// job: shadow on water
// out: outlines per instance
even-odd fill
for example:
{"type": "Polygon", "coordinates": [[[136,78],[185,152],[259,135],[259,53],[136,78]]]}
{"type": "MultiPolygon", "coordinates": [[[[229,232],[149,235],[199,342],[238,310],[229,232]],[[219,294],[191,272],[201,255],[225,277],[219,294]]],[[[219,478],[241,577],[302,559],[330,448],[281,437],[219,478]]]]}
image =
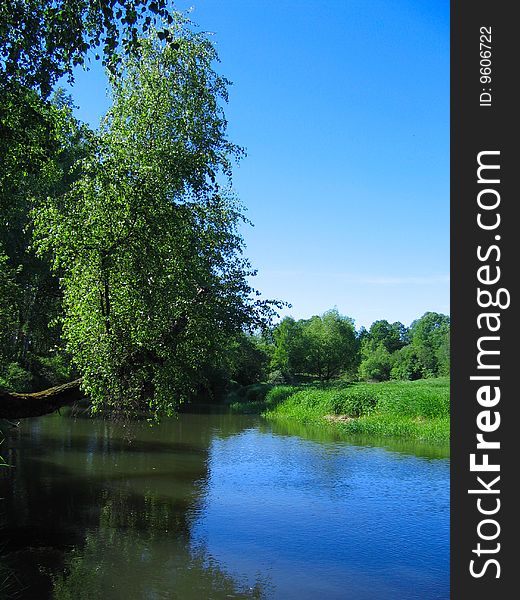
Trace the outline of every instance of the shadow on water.
{"type": "MultiPolygon", "coordinates": [[[[21,427],[10,432],[7,458],[12,467],[1,471],[0,485],[3,561],[12,571],[10,587],[14,597],[42,599],[153,598],[264,598],[268,582],[256,581],[251,585],[226,572],[207,552],[203,544],[192,539],[191,530],[203,507],[208,475],[208,454],[212,431],[195,423],[165,424],[153,430],[145,424],[133,424],[131,433],[123,426],[99,420],[73,419],[54,415],[49,417],[26,420],[21,427]]],[[[222,433],[231,435],[237,424],[230,428],[223,422],[222,433]]]]}

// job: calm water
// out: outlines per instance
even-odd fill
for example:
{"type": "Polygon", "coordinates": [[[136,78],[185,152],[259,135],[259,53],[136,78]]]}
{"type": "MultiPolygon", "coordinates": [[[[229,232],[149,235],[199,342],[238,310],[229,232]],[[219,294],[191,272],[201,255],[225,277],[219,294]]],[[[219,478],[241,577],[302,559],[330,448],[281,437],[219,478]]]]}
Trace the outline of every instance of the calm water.
{"type": "Polygon", "coordinates": [[[296,425],[270,424],[257,417],[201,414],[184,414],[153,429],[144,424],[124,427],[102,421],[55,415],[23,421],[19,429],[9,432],[8,447],[2,451],[14,466],[1,472],[2,562],[11,568],[10,587],[22,589],[21,598],[89,599],[165,599],[198,600],[248,598],[291,600],[447,600],[449,596],[449,461],[444,450],[403,444],[384,447],[366,439],[348,442],[327,431],[296,425]]]}

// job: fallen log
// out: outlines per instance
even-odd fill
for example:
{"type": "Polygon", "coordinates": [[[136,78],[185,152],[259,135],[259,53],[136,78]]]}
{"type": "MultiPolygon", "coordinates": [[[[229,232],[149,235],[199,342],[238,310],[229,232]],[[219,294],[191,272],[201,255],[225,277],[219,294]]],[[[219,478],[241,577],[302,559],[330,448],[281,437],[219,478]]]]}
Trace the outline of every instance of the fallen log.
{"type": "Polygon", "coordinates": [[[69,405],[85,397],[84,393],[80,390],[81,378],[71,382],[53,387],[39,392],[31,393],[20,393],[0,392],[0,418],[9,419],[16,419],[39,416],[53,412],[63,406],[69,405]]]}

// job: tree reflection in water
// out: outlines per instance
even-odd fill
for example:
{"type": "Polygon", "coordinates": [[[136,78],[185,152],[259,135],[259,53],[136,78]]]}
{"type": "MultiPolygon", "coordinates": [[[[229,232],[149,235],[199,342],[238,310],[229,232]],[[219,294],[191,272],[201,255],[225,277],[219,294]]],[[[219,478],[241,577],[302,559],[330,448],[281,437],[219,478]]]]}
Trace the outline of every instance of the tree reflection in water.
{"type": "MultiPolygon", "coordinates": [[[[120,425],[81,419],[74,420],[53,416],[28,421],[10,435],[9,456],[13,468],[1,472],[1,484],[4,556],[17,578],[24,598],[53,598],[57,600],[159,598],[184,599],[265,598],[270,583],[259,578],[253,584],[227,572],[206,550],[202,541],[193,539],[192,529],[203,508],[208,476],[208,458],[212,432],[198,427],[180,427],[175,423],[152,430],[145,425],[136,426],[130,443],[120,425]]],[[[236,433],[236,419],[231,432],[223,421],[222,435],[236,433]]]]}
{"type": "Polygon", "coordinates": [[[265,598],[266,583],[257,581],[252,588],[238,582],[207,554],[203,546],[190,542],[190,533],[184,526],[186,522],[176,511],[172,511],[169,503],[149,494],[136,503],[134,498],[120,494],[115,497],[108,498],[101,512],[99,528],[86,533],[85,543],[80,550],[74,549],[65,556],[65,573],[53,577],[53,597],[57,600],[89,600],[93,598],[159,598],[184,599],[265,598]]]}

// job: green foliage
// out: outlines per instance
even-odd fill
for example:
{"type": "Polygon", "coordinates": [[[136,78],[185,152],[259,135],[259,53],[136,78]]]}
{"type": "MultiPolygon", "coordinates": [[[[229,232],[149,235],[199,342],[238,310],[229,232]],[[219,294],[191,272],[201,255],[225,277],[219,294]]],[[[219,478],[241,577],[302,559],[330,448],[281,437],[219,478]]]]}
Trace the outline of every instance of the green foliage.
{"type": "Polygon", "coordinates": [[[64,351],[54,351],[45,356],[29,353],[27,359],[28,368],[33,377],[34,383],[34,387],[39,390],[44,389],[65,383],[70,381],[77,377],[71,363],[70,357],[64,351]]]}
{"type": "Polygon", "coordinates": [[[361,380],[376,381],[385,381],[390,379],[393,363],[393,357],[405,347],[408,341],[408,332],[402,323],[398,322],[391,324],[385,320],[374,321],[369,331],[365,330],[360,338],[361,346],[361,355],[362,359],[359,368],[359,376],[361,380]]]}
{"type": "Polygon", "coordinates": [[[359,367],[359,376],[362,380],[383,381],[389,380],[392,367],[392,358],[390,353],[381,341],[374,350],[372,343],[364,341],[362,348],[362,355],[364,357],[359,367]]]}
{"type": "Polygon", "coordinates": [[[448,316],[432,312],[427,312],[419,319],[413,322],[410,328],[411,344],[416,354],[423,377],[433,377],[449,374],[450,319],[448,316]]]}
{"type": "Polygon", "coordinates": [[[414,381],[391,381],[380,384],[370,384],[364,383],[356,384],[355,389],[361,392],[373,394],[377,397],[377,411],[381,413],[411,417],[422,417],[426,418],[439,417],[449,417],[450,405],[450,387],[448,378],[437,378],[414,381]]]}
{"type": "Polygon", "coordinates": [[[357,355],[357,343],[353,320],[339,314],[337,310],[331,310],[320,316],[314,316],[310,319],[296,322],[291,318],[285,318],[273,331],[274,347],[272,353],[271,368],[280,370],[289,380],[298,374],[310,375],[323,381],[327,381],[343,373],[352,371],[356,365],[357,355]]]}
{"type": "Polygon", "coordinates": [[[52,253],[54,270],[60,273],[64,299],[63,329],[68,349],[83,379],[83,385],[97,408],[131,412],[149,408],[154,414],[171,413],[177,403],[195,392],[209,366],[220,362],[228,337],[237,335],[243,328],[263,326],[274,313],[271,302],[251,299],[253,291],[246,278],[254,273],[242,255],[243,243],[237,229],[243,219],[238,202],[216,179],[231,176],[231,162],[243,152],[226,138],[226,123],[221,104],[227,98],[226,81],[211,68],[218,55],[206,36],[192,33],[180,19],[169,29],[175,43],[163,44],[157,33],[141,42],[139,57],[129,57],[124,64],[124,78],[111,78],[113,103],[97,136],[92,140],[93,152],[81,164],[81,175],[67,194],[50,198],[34,212],[39,253],[52,253]]]}
{"type": "Polygon", "coordinates": [[[391,379],[410,380],[416,380],[422,378],[421,364],[415,348],[410,344],[393,353],[392,360],[391,379]]]}
{"type": "Polygon", "coordinates": [[[330,310],[320,317],[313,317],[304,323],[303,332],[303,343],[305,350],[302,372],[316,376],[321,380],[327,381],[338,376],[343,372],[347,372],[354,367],[356,354],[356,340],[353,320],[339,314],[337,310],[330,310]]]}
{"type": "Polygon", "coordinates": [[[229,392],[225,399],[231,411],[243,414],[258,414],[264,411],[267,406],[266,399],[270,391],[273,387],[271,384],[261,383],[259,384],[253,384],[246,386],[239,386],[229,392]]]}
{"type": "Polygon", "coordinates": [[[398,322],[391,324],[385,320],[378,320],[372,324],[366,337],[372,347],[378,347],[381,343],[390,354],[402,348],[408,341],[408,332],[406,328],[402,323],[398,322]]]}
{"type": "Polygon", "coordinates": [[[331,402],[333,410],[333,414],[340,415],[344,415],[352,417],[359,417],[371,414],[377,406],[377,395],[371,390],[366,390],[354,387],[338,392],[332,397],[331,402]]]}
{"type": "Polygon", "coordinates": [[[301,322],[297,322],[291,317],[286,317],[272,330],[272,335],[273,343],[271,347],[271,369],[280,371],[284,377],[289,378],[296,372],[303,359],[303,354],[304,350],[302,340],[302,329],[301,322]]]}
{"type": "Polygon", "coordinates": [[[264,346],[259,337],[242,334],[230,340],[227,356],[228,370],[227,376],[228,380],[235,381],[241,385],[245,386],[265,380],[269,358],[264,346]]]}
{"type": "MultiPolygon", "coordinates": [[[[134,52],[139,44],[139,35],[151,30],[153,26],[162,22],[170,24],[174,19],[167,0],[98,0],[94,2],[83,0],[55,0],[51,2],[40,0],[11,0],[0,5],[0,81],[9,84],[15,82],[27,87],[38,87],[46,97],[60,76],[67,74],[71,77],[73,66],[85,64],[85,58],[88,50],[97,49],[103,56],[103,63],[115,69],[122,53],[134,52]]],[[[168,29],[162,29],[158,34],[165,40],[168,35],[168,29]]]]}
{"type": "Polygon", "coordinates": [[[438,376],[443,377],[450,375],[451,358],[450,349],[450,325],[449,322],[442,325],[441,330],[436,333],[437,338],[435,350],[434,349],[437,366],[437,372],[438,376]]]}
{"type": "Polygon", "coordinates": [[[6,362],[0,365],[0,390],[21,393],[44,389],[71,381],[75,375],[71,368],[70,364],[66,357],[61,354],[57,354],[54,356],[40,356],[29,353],[26,361],[26,367],[21,366],[19,362],[6,362]]]}
{"type": "Polygon", "coordinates": [[[60,352],[46,356],[41,356],[28,352],[23,366],[18,362],[5,362],[0,365],[0,390],[21,393],[44,389],[71,381],[76,375],[71,366],[70,361],[67,356],[60,352]]]}
{"type": "Polygon", "coordinates": [[[2,366],[0,370],[0,390],[23,393],[32,391],[33,385],[33,378],[31,373],[15,362],[11,362],[2,366]]]}
{"type": "Polygon", "coordinates": [[[230,392],[226,398],[226,402],[233,412],[245,414],[259,414],[274,407],[296,392],[299,388],[295,386],[278,385],[274,386],[270,384],[254,384],[244,387],[240,387],[230,392]]]}
{"type": "MultiPolygon", "coordinates": [[[[0,362],[4,364],[14,361],[34,375],[29,355],[49,356],[60,344],[60,329],[56,322],[61,310],[62,298],[57,277],[52,274],[47,257],[38,258],[32,248],[32,222],[29,213],[49,194],[59,195],[68,189],[75,173],[71,166],[78,157],[84,155],[87,132],[72,116],[71,100],[59,91],[48,101],[41,100],[34,91],[19,91],[18,95],[12,88],[9,93],[0,93],[0,103],[2,110],[1,126],[3,134],[0,150],[4,168],[0,173],[0,246],[3,250],[0,257],[0,285],[3,301],[0,310],[1,339],[0,362]]],[[[32,381],[36,386],[41,379],[33,376],[32,381]]]]}
{"type": "Polygon", "coordinates": [[[10,217],[16,216],[17,220],[26,219],[27,215],[23,205],[17,206],[23,198],[27,203],[31,200],[25,197],[39,187],[38,180],[44,169],[60,150],[60,114],[56,106],[50,101],[42,99],[35,91],[18,84],[7,86],[0,83],[0,157],[2,161],[2,169],[0,173],[0,205],[3,211],[9,211],[10,217]],[[17,203],[12,203],[13,195],[18,199],[17,203]]]}
{"type": "Polygon", "coordinates": [[[360,339],[362,360],[359,369],[359,376],[361,380],[384,381],[391,379],[413,380],[421,378],[445,376],[449,374],[450,366],[449,340],[450,336],[450,320],[448,316],[435,313],[427,313],[413,323],[408,331],[401,323],[390,324],[386,321],[376,321],[368,331],[361,332],[360,339]]]}
{"type": "Polygon", "coordinates": [[[295,393],[299,389],[295,386],[291,386],[283,385],[281,386],[276,386],[271,388],[266,395],[266,404],[271,407],[275,406],[281,403],[286,399],[295,393]]]}
{"type": "Polygon", "coordinates": [[[448,417],[443,417],[426,420],[415,418],[383,414],[372,415],[362,419],[356,419],[344,424],[339,425],[348,435],[366,435],[378,437],[389,437],[418,439],[425,441],[445,444],[449,442],[450,436],[450,421],[448,417]]]}
{"type": "MultiPolygon", "coordinates": [[[[0,314],[0,364],[5,368],[9,361],[16,361],[22,370],[31,372],[36,382],[43,379],[31,371],[36,362],[29,356],[36,354],[44,358],[61,343],[61,330],[55,324],[61,312],[62,298],[57,276],[52,274],[47,256],[36,257],[31,248],[32,238],[31,211],[38,208],[41,199],[51,196],[56,198],[67,192],[78,173],[73,165],[87,154],[89,148],[87,128],[78,124],[71,116],[71,101],[58,91],[49,99],[55,82],[66,73],[72,81],[72,67],[84,63],[88,49],[98,48],[105,64],[116,74],[121,56],[136,53],[139,33],[149,31],[157,21],[161,28],[157,35],[167,39],[164,27],[173,20],[169,4],[163,1],[138,1],[95,2],[59,0],[50,3],[39,0],[13,0],[0,5],[0,165],[0,291],[3,299],[0,314]]],[[[47,375],[54,375],[52,367],[47,375]]]]}
{"type": "Polygon", "coordinates": [[[273,387],[267,395],[264,402],[253,405],[236,405],[235,409],[250,412],[264,412],[265,416],[275,419],[284,419],[288,418],[307,423],[320,423],[323,427],[327,422],[349,434],[367,434],[381,436],[397,436],[417,438],[431,441],[442,442],[449,440],[450,421],[449,414],[449,378],[438,378],[409,382],[392,381],[381,383],[362,383],[346,386],[336,383],[328,387],[319,386],[289,387],[273,387]],[[331,421],[330,415],[337,415],[337,419],[331,421]]]}
{"type": "Polygon", "coordinates": [[[200,369],[202,378],[197,393],[192,397],[193,402],[205,403],[222,401],[226,395],[232,394],[238,390],[250,385],[265,381],[269,357],[265,350],[263,341],[259,336],[247,334],[241,331],[236,335],[231,335],[226,339],[222,339],[222,345],[218,350],[218,354],[204,366],[200,369]]]}
{"type": "Polygon", "coordinates": [[[334,406],[331,400],[335,394],[329,390],[314,388],[309,388],[305,389],[300,389],[286,398],[283,402],[270,409],[267,414],[287,418],[297,418],[304,422],[315,420],[317,417],[321,417],[334,411],[334,406]]]}
{"type": "Polygon", "coordinates": [[[379,382],[392,379],[409,380],[448,375],[450,366],[449,343],[449,317],[435,313],[427,313],[408,329],[400,322],[390,323],[384,319],[374,322],[368,331],[362,327],[356,336],[351,318],[343,317],[333,310],[319,316],[297,321],[290,317],[285,318],[275,326],[270,334],[264,336],[266,353],[270,356],[270,375],[266,378],[273,383],[312,381],[318,379],[323,382],[339,378],[352,383],[357,376],[361,380],[379,382]]]}
{"type": "Polygon", "coordinates": [[[16,316],[16,308],[19,295],[19,289],[16,280],[16,272],[9,264],[8,257],[0,252],[0,297],[2,300],[0,304],[0,362],[11,359],[12,358],[13,334],[17,323],[16,316]]]}

